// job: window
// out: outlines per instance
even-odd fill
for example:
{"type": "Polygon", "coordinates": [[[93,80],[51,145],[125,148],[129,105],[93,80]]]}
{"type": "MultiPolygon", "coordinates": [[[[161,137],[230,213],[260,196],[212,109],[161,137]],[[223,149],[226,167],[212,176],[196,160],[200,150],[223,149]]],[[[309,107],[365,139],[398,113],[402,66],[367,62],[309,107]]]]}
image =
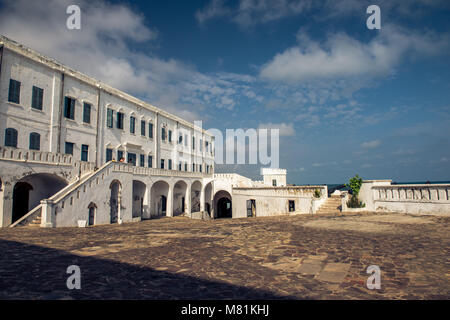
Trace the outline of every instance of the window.
{"type": "Polygon", "coordinates": [[[10,78],[8,101],[11,102],[19,104],[20,102],[20,90],[21,82],[11,79],[10,78]]]}
{"type": "Polygon", "coordinates": [[[118,112],[117,115],[117,122],[116,126],[118,129],[122,129],[123,131],[124,125],[124,114],[120,112],[118,112]]]}
{"type": "Polygon", "coordinates": [[[289,200],[289,212],[294,212],[295,210],[295,201],[293,200],[289,200]]]}
{"type": "Polygon", "coordinates": [[[84,103],[83,106],[83,122],[86,123],[90,123],[91,115],[91,104],[87,103],[84,103]]]}
{"type": "Polygon", "coordinates": [[[149,125],[149,138],[153,138],[153,123],[150,122],[149,125]]]}
{"type": "Polygon", "coordinates": [[[140,156],[140,166],[143,167],[145,166],[145,157],[142,153],[140,156]]]}
{"type": "Polygon", "coordinates": [[[161,169],[164,169],[164,159],[161,159],[161,169]]]}
{"type": "Polygon", "coordinates": [[[107,150],[106,148],[106,162],[108,162],[112,160],[112,154],[113,150],[108,148],[107,150]]]}
{"type": "Polygon", "coordinates": [[[178,170],[181,171],[182,170],[182,166],[181,161],[178,165],[178,170]]]}
{"type": "Polygon", "coordinates": [[[148,157],[148,167],[151,168],[153,167],[152,162],[152,157],[150,154],[148,157]]]}
{"type": "Polygon", "coordinates": [[[65,97],[65,104],[64,111],[64,115],[66,118],[74,120],[75,104],[75,99],[69,97],[65,97]]]}
{"type": "Polygon", "coordinates": [[[135,117],[130,117],[130,133],[134,134],[135,132],[135,117]]]}
{"type": "Polygon", "coordinates": [[[274,179],[273,178],[272,183],[273,186],[277,186],[277,181],[278,180],[274,179]]]}
{"type": "Polygon", "coordinates": [[[192,172],[195,172],[195,164],[192,164],[192,172]]]}
{"type": "Polygon", "coordinates": [[[124,158],[123,155],[123,151],[119,150],[117,152],[117,160],[119,161],[124,158]]]}
{"type": "Polygon", "coordinates": [[[195,137],[192,137],[192,148],[194,151],[195,147],[195,137]]]}
{"type": "Polygon", "coordinates": [[[107,109],[107,127],[109,128],[113,128],[113,118],[114,110],[110,109],[107,109]]]}
{"type": "Polygon", "coordinates": [[[141,120],[141,135],[144,136],[146,135],[146,122],[143,120],[141,120]]]}
{"type": "Polygon", "coordinates": [[[31,107],[38,110],[42,110],[43,106],[43,89],[33,86],[32,89],[32,100],[31,107]]]}
{"type": "Polygon", "coordinates": [[[202,172],[202,165],[199,165],[199,172],[202,172]]]}
{"type": "Polygon", "coordinates": [[[208,152],[209,142],[207,141],[204,143],[206,144],[205,147],[205,151],[208,152]]]}
{"type": "Polygon", "coordinates": [[[83,144],[81,150],[81,161],[88,161],[88,150],[89,146],[83,144]]]}
{"type": "Polygon", "coordinates": [[[182,144],[183,136],[182,134],[179,135],[178,144],[182,144]]]}
{"type": "Polygon", "coordinates": [[[168,162],[168,169],[171,170],[172,170],[172,159],[169,159],[168,162]]]}
{"type": "Polygon", "coordinates": [[[171,142],[172,142],[172,132],[170,129],[168,132],[168,141],[171,142]]]}
{"type": "Polygon", "coordinates": [[[163,142],[166,138],[166,132],[165,128],[162,128],[161,140],[162,138],[163,142]]]}
{"type": "Polygon", "coordinates": [[[65,143],[65,154],[68,154],[73,155],[73,153],[74,143],[66,142],[65,143]]]}
{"type": "Polygon", "coordinates": [[[9,146],[12,147],[17,148],[17,141],[18,133],[16,129],[12,128],[7,128],[5,131],[5,146],[9,146]]]}
{"type": "Polygon", "coordinates": [[[128,153],[128,161],[126,162],[133,164],[135,167],[136,165],[136,154],[132,153],[128,153]]]}
{"type": "Polygon", "coordinates": [[[40,150],[40,134],[33,132],[31,134],[30,132],[29,143],[29,149],[32,150],[40,150]]]}
{"type": "Polygon", "coordinates": [[[184,165],[184,170],[187,171],[188,171],[188,166],[186,162],[184,165]]]}

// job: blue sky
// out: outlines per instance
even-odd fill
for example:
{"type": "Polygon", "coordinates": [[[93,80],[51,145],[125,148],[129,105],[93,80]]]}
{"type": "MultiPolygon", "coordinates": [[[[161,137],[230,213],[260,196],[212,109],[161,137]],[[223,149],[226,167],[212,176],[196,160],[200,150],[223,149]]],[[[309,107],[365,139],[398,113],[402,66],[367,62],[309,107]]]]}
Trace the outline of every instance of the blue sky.
{"type": "MultiPolygon", "coordinates": [[[[256,128],[272,127],[280,129],[280,166],[288,169],[288,182],[298,184],[343,183],[356,173],[366,179],[391,178],[396,181],[450,180],[450,3],[445,0],[392,0],[388,1],[334,0],[314,1],[310,0],[162,1],[69,1],[64,0],[10,1],[0,0],[0,33],[147,101],[191,120],[203,120],[204,128],[256,128]],[[67,30],[65,9],[70,4],[78,4],[82,11],[82,30],[67,30]],[[369,30],[366,26],[366,8],[372,4],[380,5],[382,20],[381,30],[369,30]]],[[[252,165],[216,166],[216,171],[234,171],[258,179],[259,167],[252,165]]]]}

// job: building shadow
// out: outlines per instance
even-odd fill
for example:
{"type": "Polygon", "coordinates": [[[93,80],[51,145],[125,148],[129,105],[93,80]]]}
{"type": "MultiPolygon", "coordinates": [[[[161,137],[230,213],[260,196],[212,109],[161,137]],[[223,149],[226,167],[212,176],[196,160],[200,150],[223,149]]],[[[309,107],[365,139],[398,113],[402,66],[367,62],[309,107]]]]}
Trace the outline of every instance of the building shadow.
{"type": "Polygon", "coordinates": [[[293,297],[281,296],[268,291],[255,289],[229,284],[224,282],[202,279],[177,273],[155,270],[151,268],[89,256],[80,256],[59,250],[7,240],[0,240],[0,299],[42,299],[46,300],[65,299],[126,299],[211,300],[233,299],[246,300],[262,299],[266,300],[293,299],[293,297]],[[66,281],[72,275],[65,272],[70,265],[76,265],[80,267],[81,273],[81,290],[69,290],[66,285],[66,281]]]}

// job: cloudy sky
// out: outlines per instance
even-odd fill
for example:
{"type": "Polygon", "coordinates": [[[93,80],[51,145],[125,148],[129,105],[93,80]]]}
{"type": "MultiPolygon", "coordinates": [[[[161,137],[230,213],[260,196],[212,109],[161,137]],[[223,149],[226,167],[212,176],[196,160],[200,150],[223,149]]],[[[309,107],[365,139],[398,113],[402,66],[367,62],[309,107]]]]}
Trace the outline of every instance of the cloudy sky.
{"type": "MultiPolygon", "coordinates": [[[[356,173],[366,179],[391,178],[396,181],[450,180],[450,2],[446,0],[400,0],[378,1],[350,0],[250,0],[152,1],[0,0],[0,33],[153,104],[191,120],[203,120],[204,127],[221,129],[280,128],[280,167],[288,168],[288,182],[298,184],[343,183],[356,173]],[[67,30],[66,25],[66,7],[75,3],[81,7],[81,30],[67,30]],[[368,30],[366,8],[372,4],[380,5],[382,19],[381,30],[368,30]]],[[[217,166],[216,171],[234,170],[250,177],[258,177],[259,167],[254,165],[217,166]]]]}

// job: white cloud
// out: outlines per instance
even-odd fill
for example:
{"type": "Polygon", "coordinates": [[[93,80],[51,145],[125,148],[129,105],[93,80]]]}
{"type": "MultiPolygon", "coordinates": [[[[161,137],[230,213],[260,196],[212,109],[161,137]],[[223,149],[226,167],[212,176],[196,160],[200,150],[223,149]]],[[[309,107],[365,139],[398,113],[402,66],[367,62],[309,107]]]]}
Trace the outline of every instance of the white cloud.
{"type": "Polygon", "coordinates": [[[371,149],[379,147],[381,144],[380,140],[372,140],[374,141],[363,142],[361,146],[366,149],[371,149]]]}
{"type": "Polygon", "coordinates": [[[221,0],[212,0],[209,4],[196,12],[195,17],[199,23],[204,23],[209,20],[221,17],[226,17],[235,23],[242,27],[247,27],[278,20],[286,17],[295,16],[307,11],[311,8],[313,1],[309,0],[279,0],[275,1],[271,0],[240,0],[238,5],[234,7],[225,6],[225,1],[221,0]]]}
{"type": "Polygon", "coordinates": [[[328,37],[322,44],[310,39],[307,35],[302,32],[298,35],[299,44],[278,54],[261,67],[260,74],[262,78],[274,81],[297,82],[312,80],[347,79],[356,78],[360,80],[370,79],[389,74],[394,70],[407,54],[429,55],[438,53],[448,46],[447,37],[439,37],[431,33],[416,33],[391,26],[384,26],[378,35],[369,42],[363,42],[353,38],[344,33],[337,33],[328,37]]]}
{"type": "Polygon", "coordinates": [[[295,136],[295,129],[292,123],[262,123],[259,125],[259,129],[279,129],[279,135],[282,136],[295,136]]]}

